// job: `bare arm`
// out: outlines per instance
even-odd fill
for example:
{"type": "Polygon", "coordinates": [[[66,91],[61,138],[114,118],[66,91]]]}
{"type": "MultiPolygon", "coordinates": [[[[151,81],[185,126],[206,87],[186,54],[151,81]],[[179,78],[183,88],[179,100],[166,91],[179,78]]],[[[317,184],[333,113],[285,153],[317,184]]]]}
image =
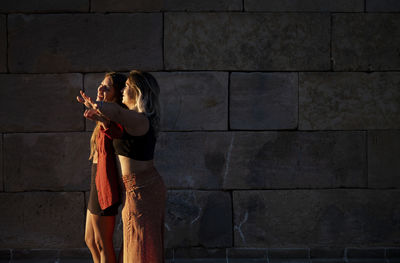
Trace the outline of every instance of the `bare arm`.
{"type": "Polygon", "coordinates": [[[149,127],[149,123],[148,119],[144,114],[136,112],[137,111],[122,108],[122,107],[115,103],[108,103],[104,102],[98,109],[101,115],[108,119],[117,123],[121,124],[127,132],[131,135],[135,136],[139,136],[143,135],[148,131],[149,127]]]}

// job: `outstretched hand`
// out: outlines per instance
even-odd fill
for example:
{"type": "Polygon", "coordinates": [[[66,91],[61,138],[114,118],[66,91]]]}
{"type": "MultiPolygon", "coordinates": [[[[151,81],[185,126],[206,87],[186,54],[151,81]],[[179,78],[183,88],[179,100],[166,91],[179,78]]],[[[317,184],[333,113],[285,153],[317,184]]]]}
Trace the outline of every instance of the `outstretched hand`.
{"type": "Polygon", "coordinates": [[[80,93],[81,96],[77,96],[77,100],[78,102],[83,104],[89,109],[96,109],[98,108],[96,103],[88,96],[81,90],[80,93]]]}

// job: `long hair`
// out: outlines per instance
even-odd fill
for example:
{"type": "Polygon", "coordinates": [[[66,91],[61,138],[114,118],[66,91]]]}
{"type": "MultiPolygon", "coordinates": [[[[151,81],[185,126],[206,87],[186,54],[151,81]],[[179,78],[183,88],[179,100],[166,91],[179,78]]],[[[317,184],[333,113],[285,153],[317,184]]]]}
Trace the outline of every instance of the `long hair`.
{"type": "Polygon", "coordinates": [[[130,96],[135,102],[135,109],[139,112],[144,113],[149,119],[154,131],[156,136],[157,136],[160,129],[160,110],[159,99],[160,89],[158,84],[156,80],[150,73],[137,70],[133,70],[129,73],[128,80],[129,87],[134,92],[127,92],[130,96]]]}
{"type": "MultiPolygon", "coordinates": [[[[127,107],[122,103],[122,91],[125,86],[126,79],[127,79],[125,75],[114,72],[109,72],[107,73],[106,73],[104,78],[109,77],[111,81],[113,87],[115,91],[114,94],[114,102],[125,108],[127,107]]],[[[100,131],[100,122],[97,122],[95,128],[92,133],[90,141],[90,153],[89,160],[93,158],[96,151],[97,144],[96,143],[96,138],[97,138],[100,131]]]]}

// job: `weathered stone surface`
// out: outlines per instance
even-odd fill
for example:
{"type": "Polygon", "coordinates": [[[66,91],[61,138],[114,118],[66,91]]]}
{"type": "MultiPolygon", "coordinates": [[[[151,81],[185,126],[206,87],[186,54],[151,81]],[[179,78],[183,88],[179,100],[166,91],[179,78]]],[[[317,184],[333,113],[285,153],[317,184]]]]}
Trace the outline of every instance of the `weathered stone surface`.
{"type": "Polygon", "coordinates": [[[224,180],[224,189],[228,189],[303,188],[366,187],[367,183],[365,132],[315,132],[311,133],[303,132],[238,132],[231,135],[231,142],[229,150],[224,180]]]}
{"type": "Polygon", "coordinates": [[[0,247],[21,248],[59,248],[84,247],[84,200],[83,193],[71,192],[66,193],[44,192],[28,192],[24,193],[0,193],[0,224],[0,247]]]}
{"type": "Polygon", "coordinates": [[[192,132],[188,133],[180,132],[164,132],[160,134],[157,144],[155,154],[155,163],[157,168],[164,179],[167,186],[170,188],[189,189],[221,189],[223,180],[226,173],[226,161],[229,145],[232,137],[229,133],[221,132],[192,132]]]}
{"type": "Polygon", "coordinates": [[[396,0],[366,0],[366,11],[369,12],[399,12],[400,10],[400,2],[396,0]]]}
{"type": "Polygon", "coordinates": [[[271,0],[267,1],[261,0],[244,0],[245,11],[256,11],[279,12],[364,12],[364,0],[340,0],[336,1],[324,0],[271,0]]]}
{"type": "Polygon", "coordinates": [[[12,250],[12,258],[10,262],[18,262],[24,263],[35,262],[40,263],[57,262],[58,256],[58,252],[57,250],[45,249],[14,249],[16,250],[12,250]]]}
{"type": "Polygon", "coordinates": [[[9,66],[11,72],[75,72],[122,71],[134,68],[149,69],[162,69],[162,13],[137,13],[135,14],[62,14],[40,15],[10,15],[8,20],[9,66]],[[26,48],[26,39],[30,39],[30,49],[26,48]]]}
{"type": "Polygon", "coordinates": [[[232,73],[230,83],[230,129],[258,130],[269,129],[293,129],[297,127],[298,109],[298,73],[232,73]]]}
{"type": "Polygon", "coordinates": [[[398,88],[400,84],[400,73],[380,72],[367,74],[367,73],[327,73],[300,73],[299,80],[299,129],[304,130],[315,130],[328,129],[341,130],[384,129],[400,129],[400,89],[398,88]]]}
{"type": "Polygon", "coordinates": [[[198,259],[202,258],[203,259],[224,258],[225,260],[226,256],[226,249],[222,248],[213,248],[193,247],[183,247],[179,248],[175,248],[173,249],[174,253],[173,254],[174,258],[198,259]]]}
{"type": "Polygon", "coordinates": [[[385,249],[383,248],[349,248],[347,249],[346,250],[346,254],[347,258],[357,258],[372,259],[381,258],[381,259],[385,258],[385,249]]]}
{"type": "Polygon", "coordinates": [[[161,72],[159,73],[154,73],[160,87],[161,125],[162,130],[226,130],[228,121],[228,73],[208,72],[177,72],[173,73],[161,72]]]}
{"type": "Polygon", "coordinates": [[[0,130],[3,132],[29,132],[34,131],[38,132],[43,131],[82,131],[84,123],[82,118],[83,108],[76,100],[82,85],[82,74],[56,74],[36,75],[14,74],[0,74],[0,81],[2,84],[0,91],[0,96],[3,100],[0,104],[0,130]]]}
{"type": "Polygon", "coordinates": [[[55,191],[66,190],[86,190],[90,188],[90,182],[91,168],[89,158],[89,133],[41,133],[43,134],[31,133],[27,134],[19,133],[17,134],[6,134],[4,137],[4,175],[5,191],[49,190],[55,191]]]}
{"type": "Polygon", "coordinates": [[[222,0],[218,1],[208,0],[193,0],[189,1],[185,0],[165,0],[164,6],[164,10],[169,11],[242,11],[242,0],[222,0]]]}
{"type": "Polygon", "coordinates": [[[7,42],[6,23],[6,16],[2,15],[0,15],[0,72],[6,72],[7,70],[7,42]]]}
{"type": "Polygon", "coordinates": [[[391,70],[400,70],[399,50],[400,42],[400,16],[393,14],[333,14],[332,27],[332,51],[333,67],[335,71],[368,71],[391,70]]]}
{"type": "Polygon", "coordinates": [[[245,247],[252,246],[266,247],[273,246],[291,247],[296,246],[332,245],[353,246],[365,244],[375,247],[385,244],[400,244],[400,226],[400,205],[398,201],[400,197],[400,190],[383,190],[339,189],[331,190],[320,190],[242,191],[233,191],[234,221],[234,232],[235,246],[241,246],[245,247]]]}
{"type": "Polygon", "coordinates": [[[136,1],[128,0],[91,0],[91,12],[122,12],[153,11],[162,11],[165,0],[134,0],[136,1]]]}
{"type": "Polygon", "coordinates": [[[310,249],[310,257],[313,259],[319,259],[317,258],[324,259],[337,259],[344,258],[345,256],[345,251],[343,247],[325,247],[317,246],[310,249]]]}
{"type": "Polygon", "coordinates": [[[259,71],[270,70],[292,71],[297,70],[325,70],[330,69],[329,35],[330,19],[328,14],[298,14],[212,13],[165,13],[165,69],[224,70],[255,70],[259,71]]]}
{"type": "Polygon", "coordinates": [[[400,131],[368,131],[368,186],[372,188],[400,188],[400,164],[398,156],[400,156],[400,131]]]}
{"type": "Polygon", "coordinates": [[[59,12],[85,12],[89,11],[89,0],[56,0],[58,1],[48,0],[33,1],[29,0],[3,0],[0,9],[0,13],[39,13],[52,12],[50,13],[59,12]]]}
{"type": "Polygon", "coordinates": [[[261,260],[262,259],[266,262],[268,257],[268,253],[267,249],[263,248],[227,248],[227,252],[226,253],[230,263],[231,259],[233,260],[238,258],[253,259],[257,259],[261,260]]]}
{"type": "Polygon", "coordinates": [[[183,247],[194,246],[211,247],[215,248],[220,247],[228,247],[232,246],[232,210],[230,194],[226,192],[210,191],[173,191],[169,190],[168,195],[166,217],[165,225],[166,229],[165,237],[166,247],[183,247]]]}

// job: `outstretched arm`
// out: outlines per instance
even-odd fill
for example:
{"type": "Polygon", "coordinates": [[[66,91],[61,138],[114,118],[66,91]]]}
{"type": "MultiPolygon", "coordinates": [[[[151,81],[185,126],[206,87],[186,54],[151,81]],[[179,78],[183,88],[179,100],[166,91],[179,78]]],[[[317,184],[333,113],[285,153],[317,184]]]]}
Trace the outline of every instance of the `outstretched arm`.
{"type": "Polygon", "coordinates": [[[125,109],[115,103],[107,103],[106,102],[98,104],[98,112],[103,116],[108,119],[121,124],[128,133],[134,136],[140,136],[144,134],[148,131],[149,127],[149,121],[147,117],[143,113],[139,113],[133,110],[125,109]]]}

